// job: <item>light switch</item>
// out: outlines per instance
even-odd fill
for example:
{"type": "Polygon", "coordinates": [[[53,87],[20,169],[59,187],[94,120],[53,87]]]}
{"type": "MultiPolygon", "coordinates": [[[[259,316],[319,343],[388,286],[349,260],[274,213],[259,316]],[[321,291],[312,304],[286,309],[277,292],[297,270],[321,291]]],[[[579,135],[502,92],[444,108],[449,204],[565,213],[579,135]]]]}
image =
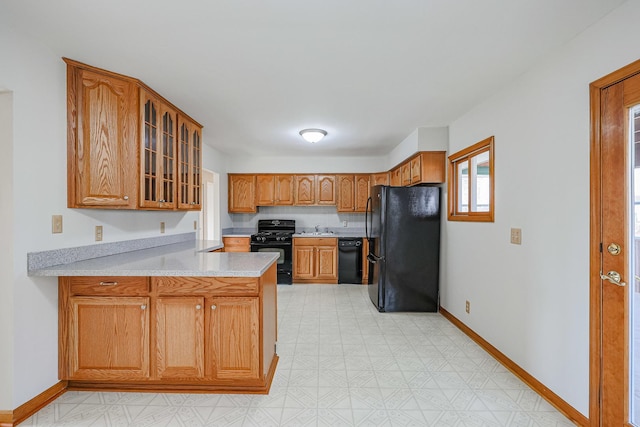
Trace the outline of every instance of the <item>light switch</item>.
{"type": "Polygon", "coordinates": [[[96,226],[95,229],[95,241],[102,241],[103,239],[103,226],[96,226]]]}
{"type": "Polygon", "coordinates": [[[511,228],[510,238],[510,242],[513,244],[521,245],[522,231],[520,228],[511,228]]]}
{"type": "Polygon", "coordinates": [[[63,219],[62,215],[53,215],[52,218],[52,233],[62,233],[63,231],[63,219]]]}

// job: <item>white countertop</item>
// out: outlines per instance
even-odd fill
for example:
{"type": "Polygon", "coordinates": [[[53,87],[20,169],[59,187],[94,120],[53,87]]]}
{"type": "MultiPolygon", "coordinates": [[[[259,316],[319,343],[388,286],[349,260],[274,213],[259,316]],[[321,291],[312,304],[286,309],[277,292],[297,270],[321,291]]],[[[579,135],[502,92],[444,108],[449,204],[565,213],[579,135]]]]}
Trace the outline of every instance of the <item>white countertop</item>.
{"type": "Polygon", "coordinates": [[[29,271],[29,276],[196,276],[219,277],[260,277],[277,259],[279,254],[266,252],[256,253],[236,253],[208,252],[223,247],[220,241],[201,241],[192,241],[161,246],[148,249],[139,250],[48,267],[29,271]]]}

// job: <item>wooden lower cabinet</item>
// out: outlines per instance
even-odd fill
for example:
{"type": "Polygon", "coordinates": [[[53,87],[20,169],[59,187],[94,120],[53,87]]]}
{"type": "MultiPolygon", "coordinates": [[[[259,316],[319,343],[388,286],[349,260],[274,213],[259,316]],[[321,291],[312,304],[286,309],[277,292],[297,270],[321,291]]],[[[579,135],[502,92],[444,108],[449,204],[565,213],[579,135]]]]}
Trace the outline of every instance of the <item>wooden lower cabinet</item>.
{"type": "Polygon", "coordinates": [[[221,297],[209,299],[207,304],[211,311],[209,326],[210,348],[212,372],[213,377],[217,379],[232,380],[239,378],[257,380],[260,374],[259,365],[259,321],[259,298],[245,297],[221,297]]]}
{"type": "Polygon", "coordinates": [[[250,252],[251,250],[250,241],[250,237],[241,237],[227,236],[222,238],[224,247],[224,252],[250,252]]]}
{"type": "Polygon", "coordinates": [[[298,237],[293,239],[293,281],[300,283],[321,283],[334,284],[338,282],[337,265],[337,238],[316,238],[298,237]]]}
{"type": "Polygon", "coordinates": [[[204,311],[204,297],[158,297],[156,301],[156,315],[157,323],[156,330],[157,378],[161,379],[172,378],[189,378],[200,379],[204,377],[204,311]]]}
{"type": "Polygon", "coordinates": [[[141,297],[80,297],[70,297],[69,303],[68,348],[68,379],[89,380],[114,380],[145,379],[149,378],[149,298],[141,297]]]}
{"type": "Polygon", "coordinates": [[[99,389],[151,391],[268,393],[278,359],[275,350],[277,331],[277,314],[276,267],[274,263],[261,278],[241,277],[143,277],[134,278],[92,277],[59,277],[59,378],[69,382],[69,388],[86,390],[99,389]]]}

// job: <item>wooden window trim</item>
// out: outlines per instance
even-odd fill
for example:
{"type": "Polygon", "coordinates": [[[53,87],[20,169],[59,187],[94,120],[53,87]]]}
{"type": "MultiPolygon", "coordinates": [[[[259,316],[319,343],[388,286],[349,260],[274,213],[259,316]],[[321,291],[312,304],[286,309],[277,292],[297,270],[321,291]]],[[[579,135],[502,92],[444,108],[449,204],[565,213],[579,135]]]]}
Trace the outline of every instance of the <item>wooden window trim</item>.
{"type": "MultiPolygon", "coordinates": [[[[495,190],[494,143],[494,136],[492,136],[453,154],[448,157],[448,221],[454,221],[485,222],[494,222],[495,190]],[[490,194],[489,201],[489,211],[485,212],[457,212],[458,191],[456,165],[465,161],[469,161],[469,170],[471,170],[471,158],[483,152],[489,152],[489,190],[490,194]]],[[[470,188],[473,180],[469,179],[470,188]]],[[[471,192],[471,187],[468,193],[470,198],[471,192]]],[[[471,209],[471,203],[468,208],[471,209]]]]}

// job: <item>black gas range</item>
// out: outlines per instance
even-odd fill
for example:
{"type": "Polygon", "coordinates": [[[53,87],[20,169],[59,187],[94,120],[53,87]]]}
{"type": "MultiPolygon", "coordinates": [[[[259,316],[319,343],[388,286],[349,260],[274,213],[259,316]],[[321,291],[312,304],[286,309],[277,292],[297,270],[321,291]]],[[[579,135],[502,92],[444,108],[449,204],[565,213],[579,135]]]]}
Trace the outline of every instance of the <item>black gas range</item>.
{"type": "Polygon", "coordinates": [[[292,284],[292,237],[295,232],[295,220],[259,220],[257,233],[251,235],[251,252],[274,252],[280,255],[277,261],[277,284],[292,284]]]}

